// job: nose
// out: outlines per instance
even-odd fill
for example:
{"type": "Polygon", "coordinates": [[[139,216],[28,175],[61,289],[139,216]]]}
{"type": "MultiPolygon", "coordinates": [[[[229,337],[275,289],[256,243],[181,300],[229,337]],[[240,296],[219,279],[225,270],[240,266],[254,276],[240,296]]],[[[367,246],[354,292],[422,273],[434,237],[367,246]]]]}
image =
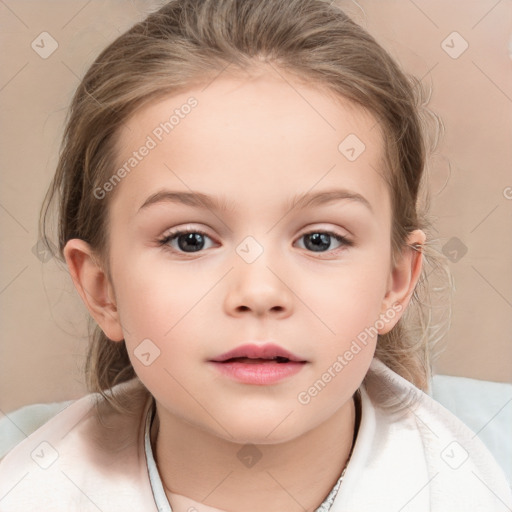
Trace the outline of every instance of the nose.
{"type": "Polygon", "coordinates": [[[290,277],[280,270],[279,265],[272,265],[264,252],[255,262],[248,263],[240,259],[235,262],[234,269],[228,274],[228,287],[224,303],[225,311],[232,316],[238,316],[252,314],[259,317],[271,315],[281,318],[289,316],[292,312],[294,295],[291,288],[290,277]]]}

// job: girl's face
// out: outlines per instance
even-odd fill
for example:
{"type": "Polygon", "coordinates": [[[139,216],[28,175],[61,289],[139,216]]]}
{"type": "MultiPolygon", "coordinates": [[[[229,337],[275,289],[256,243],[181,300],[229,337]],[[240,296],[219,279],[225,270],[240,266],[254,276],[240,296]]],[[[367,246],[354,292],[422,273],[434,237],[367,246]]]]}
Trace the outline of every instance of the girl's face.
{"type": "Polygon", "coordinates": [[[225,439],[242,443],[274,443],[288,441],[314,428],[348,407],[351,397],[362,382],[374,354],[377,332],[389,332],[404,309],[394,303],[405,298],[408,280],[391,267],[391,202],[382,173],[383,142],[378,123],[359,106],[335,101],[327,93],[268,72],[247,80],[219,77],[207,86],[156,101],[141,109],[123,126],[118,151],[117,179],[96,194],[113,194],[110,206],[110,260],[118,330],[110,325],[104,329],[111,339],[124,339],[135,371],[157,401],[159,412],[225,439]],[[259,346],[271,343],[293,354],[301,363],[238,360],[238,364],[211,362],[227,352],[247,344],[259,346]]]}

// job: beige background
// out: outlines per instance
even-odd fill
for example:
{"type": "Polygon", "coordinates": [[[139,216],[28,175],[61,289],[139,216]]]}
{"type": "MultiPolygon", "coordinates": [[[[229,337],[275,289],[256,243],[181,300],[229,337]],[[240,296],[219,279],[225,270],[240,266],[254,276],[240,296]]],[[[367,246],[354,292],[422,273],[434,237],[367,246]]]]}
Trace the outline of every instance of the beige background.
{"type": "MultiPolygon", "coordinates": [[[[508,47],[512,24],[512,2],[492,0],[410,0],[391,1],[375,0],[345,3],[347,10],[377,38],[405,68],[433,86],[430,107],[443,118],[447,132],[432,163],[433,214],[436,218],[440,247],[456,236],[458,247],[467,246],[467,253],[456,262],[449,263],[456,283],[452,327],[443,342],[444,352],[436,364],[437,372],[498,381],[512,382],[512,239],[511,235],[512,189],[512,74],[508,47]],[[450,57],[441,44],[455,30],[470,46],[457,58],[450,57]]],[[[1,326],[0,365],[0,416],[28,403],[57,401],[79,397],[85,392],[81,370],[87,341],[86,313],[67,273],[52,260],[42,263],[32,251],[37,241],[37,220],[41,201],[55,168],[66,111],[81,76],[104,46],[159,4],[151,1],[91,0],[1,0],[0,5],[0,34],[2,49],[0,69],[1,149],[0,227],[1,235],[0,300],[1,326]],[[58,43],[58,49],[45,60],[32,49],[31,44],[43,32],[48,32],[58,43]]],[[[446,42],[456,52],[463,43],[459,36],[450,36],[446,42]]]]}

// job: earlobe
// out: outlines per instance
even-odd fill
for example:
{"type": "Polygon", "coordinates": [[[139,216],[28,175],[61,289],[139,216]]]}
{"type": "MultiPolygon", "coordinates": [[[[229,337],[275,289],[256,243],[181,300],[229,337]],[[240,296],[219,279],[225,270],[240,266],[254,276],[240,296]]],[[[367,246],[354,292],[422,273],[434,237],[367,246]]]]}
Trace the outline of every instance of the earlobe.
{"type": "Polygon", "coordinates": [[[421,274],[423,258],[422,247],[426,239],[425,233],[421,230],[415,230],[409,234],[406,246],[397,260],[389,276],[387,293],[384,299],[381,314],[386,315],[392,308],[394,311],[392,321],[385,322],[385,326],[378,331],[380,335],[385,334],[391,330],[401,317],[405,311],[409,303],[417,283],[421,274]]]}
{"type": "Polygon", "coordinates": [[[96,321],[107,337],[113,341],[122,341],[124,338],[112,286],[106,274],[100,265],[93,251],[88,243],[80,239],[72,239],[67,242],[63,252],[70,273],[76,288],[91,315],[96,321]]]}

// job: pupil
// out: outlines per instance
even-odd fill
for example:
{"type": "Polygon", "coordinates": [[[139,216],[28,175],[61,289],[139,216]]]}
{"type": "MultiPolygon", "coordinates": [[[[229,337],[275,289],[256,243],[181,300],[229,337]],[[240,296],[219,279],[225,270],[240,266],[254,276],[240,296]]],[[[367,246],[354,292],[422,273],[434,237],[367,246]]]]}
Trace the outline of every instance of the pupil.
{"type": "Polygon", "coordinates": [[[182,235],[178,237],[178,244],[181,250],[186,251],[191,248],[193,250],[201,250],[204,245],[204,240],[203,236],[199,233],[187,233],[189,234],[182,235]]]}
{"type": "Polygon", "coordinates": [[[305,240],[305,244],[307,248],[318,252],[324,249],[328,249],[330,245],[330,235],[323,233],[314,233],[312,234],[306,235],[305,240]],[[308,241],[312,243],[308,245],[308,241]],[[307,246],[310,245],[310,247],[307,246]]]}

